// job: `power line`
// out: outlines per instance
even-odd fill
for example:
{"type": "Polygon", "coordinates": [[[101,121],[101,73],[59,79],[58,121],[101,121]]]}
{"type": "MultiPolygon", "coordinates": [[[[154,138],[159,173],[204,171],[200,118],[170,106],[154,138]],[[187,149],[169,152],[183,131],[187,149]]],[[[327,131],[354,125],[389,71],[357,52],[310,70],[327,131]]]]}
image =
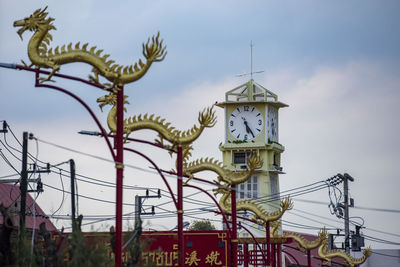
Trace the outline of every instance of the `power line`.
{"type": "Polygon", "coordinates": [[[327,187],[326,183],[323,181],[318,181],[311,184],[306,185],[291,189],[290,189],[273,194],[263,196],[257,199],[257,202],[261,203],[265,203],[274,201],[285,198],[286,197],[296,195],[304,192],[306,193],[311,190],[318,189],[318,190],[327,187]],[[323,184],[316,186],[314,186],[320,183],[324,183],[323,184]],[[306,187],[311,187],[309,188],[306,187]],[[294,192],[291,191],[296,191],[294,192]]]}
{"type": "MultiPolygon", "coordinates": [[[[301,195],[311,193],[323,189],[328,186],[326,184],[316,185],[324,181],[319,181],[312,184],[303,186],[296,188],[284,191],[281,193],[296,191],[292,194],[297,195],[301,195]]],[[[60,148],[65,149],[88,156],[102,160],[108,161],[114,163],[114,161],[99,157],[89,154],[71,149],[48,142],[42,140],[36,139],[38,141],[52,145],[60,148]]],[[[400,210],[390,209],[383,209],[357,206],[353,208],[385,212],[400,213],[400,210]]],[[[275,196],[271,195],[262,197],[259,201],[261,203],[269,202],[278,199],[280,199],[275,196]]],[[[114,183],[109,183],[102,181],[104,184],[90,182],[80,179],[82,181],[103,186],[107,186],[111,187],[114,183]]],[[[153,171],[150,171],[146,169],[131,165],[126,166],[148,172],[157,173],[153,171]]],[[[326,205],[327,203],[316,201],[301,200],[297,199],[297,200],[307,202],[326,205]]],[[[1,154],[6,163],[13,167],[5,155],[2,152],[1,154]]],[[[17,158],[7,147],[4,143],[0,141],[7,151],[17,158]]],[[[381,239],[376,239],[384,242],[388,242],[391,244],[398,244],[398,243],[381,239]]],[[[108,202],[103,200],[82,196],[82,197],[90,199],[99,201],[108,202]]],[[[389,234],[389,233],[377,230],[366,228],[368,230],[389,234]]],[[[37,158],[39,157],[33,157],[34,160],[44,163],[37,158]]],[[[12,148],[16,151],[21,152],[11,146],[6,142],[7,145],[12,148]]],[[[61,191],[60,189],[46,185],[51,188],[61,191]]],[[[312,220],[304,216],[293,214],[299,216],[310,220],[312,220]]],[[[18,142],[21,146],[21,144],[12,132],[14,137],[18,142]]],[[[168,176],[176,178],[176,175],[170,175],[168,176]]],[[[203,202],[209,205],[212,205],[212,203],[203,202]]],[[[139,187],[133,187],[131,188],[139,189],[139,187]]],[[[198,200],[194,200],[198,203],[195,204],[199,204],[198,200]]],[[[18,173],[18,172],[14,167],[13,169],[18,173]]],[[[191,200],[189,197],[185,200],[191,200]]],[[[9,176],[17,176],[17,174],[9,176]]],[[[307,213],[303,211],[299,212],[307,213]]],[[[56,165],[52,165],[55,167],[56,165]]],[[[5,177],[9,177],[8,175],[5,177]]],[[[63,192],[66,190],[62,190],[63,192]]]]}
{"type": "Polygon", "coordinates": [[[400,256],[393,255],[383,254],[385,253],[381,253],[374,251],[370,251],[374,254],[375,254],[388,257],[400,258],[400,256]]]}
{"type": "Polygon", "coordinates": [[[364,234],[365,239],[376,242],[381,243],[393,245],[400,245],[400,243],[398,242],[391,241],[379,238],[374,237],[367,235],[364,234]]]}
{"type": "MultiPolygon", "coordinates": [[[[400,213],[400,210],[396,209],[395,209],[377,208],[361,206],[356,206],[356,205],[353,207],[351,208],[358,209],[367,210],[383,212],[398,213],[400,213]]],[[[315,204],[328,205],[330,204],[327,202],[312,200],[303,199],[293,198],[293,200],[301,202],[311,203],[315,204]]]]}
{"type": "MultiPolygon", "coordinates": [[[[80,197],[92,200],[115,205],[116,202],[112,201],[105,200],[96,198],[90,197],[83,195],[77,195],[80,197]]],[[[43,183],[43,185],[55,190],[62,192],[63,190],[60,189],[47,184],[43,183]]],[[[136,206],[133,204],[127,203],[123,203],[123,205],[132,206],[136,206]]],[[[70,194],[72,193],[68,191],[64,191],[66,192],[65,193],[70,194]]]]}
{"type": "Polygon", "coordinates": [[[7,164],[8,165],[18,174],[21,175],[19,171],[14,167],[4,154],[0,148],[0,155],[7,164]]]}
{"type": "Polygon", "coordinates": [[[21,176],[18,174],[12,174],[8,175],[0,176],[0,179],[13,177],[17,176],[21,176]]]}

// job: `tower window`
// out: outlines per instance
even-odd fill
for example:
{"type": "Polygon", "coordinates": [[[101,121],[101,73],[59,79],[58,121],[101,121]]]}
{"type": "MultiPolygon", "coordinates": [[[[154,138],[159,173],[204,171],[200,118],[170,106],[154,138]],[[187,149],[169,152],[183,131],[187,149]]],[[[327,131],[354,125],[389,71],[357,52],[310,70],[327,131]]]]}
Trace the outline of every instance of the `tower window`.
{"type": "Polygon", "coordinates": [[[271,196],[275,197],[279,197],[278,183],[278,179],[277,175],[273,174],[270,174],[270,184],[271,196]]]}
{"type": "Polygon", "coordinates": [[[250,152],[234,152],[233,155],[233,164],[247,164],[247,158],[250,154],[250,152]]]}
{"type": "Polygon", "coordinates": [[[258,177],[257,175],[253,175],[252,177],[245,182],[241,184],[237,187],[238,189],[237,195],[237,199],[244,199],[242,200],[249,199],[257,199],[258,197],[258,177]]]}

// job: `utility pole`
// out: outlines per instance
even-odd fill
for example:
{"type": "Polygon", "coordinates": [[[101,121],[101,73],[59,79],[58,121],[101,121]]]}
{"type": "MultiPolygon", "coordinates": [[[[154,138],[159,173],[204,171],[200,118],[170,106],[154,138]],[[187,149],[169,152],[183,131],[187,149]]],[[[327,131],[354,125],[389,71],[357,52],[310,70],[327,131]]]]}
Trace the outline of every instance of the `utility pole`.
{"type": "Polygon", "coordinates": [[[43,191],[42,184],[40,179],[28,179],[28,173],[50,173],[50,165],[48,162],[46,170],[38,170],[36,164],[33,165],[33,170],[29,171],[27,166],[28,164],[28,138],[30,139],[34,138],[32,133],[28,136],[28,132],[23,132],[22,153],[22,164],[20,184],[20,209],[19,232],[19,238],[21,242],[23,238],[23,233],[25,228],[26,208],[26,196],[28,192],[39,192],[39,193],[43,191]],[[27,186],[28,182],[37,182],[37,190],[27,190],[27,186]]]}
{"type": "Polygon", "coordinates": [[[71,187],[71,210],[72,228],[73,232],[74,232],[76,227],[75,224],[75,220],[76,216],[75,211],[75,163],[73,159],[70,159],[69,161],[70,165],[71,187]]]}
{"type": "Polygon", "coordinates": [[[152,207],[152,211],[151,212],[147,212],[143,211],[142,213],[143,208],[142,205],[142,199],[155,198],[161,198],[161,193],[159,188],[158,191],[157,195],[153,196],[151,196],[149,195],[149,191],[147,188],[146,193],[146,195],[144,196],[135,195],[135,222],[137,226],[140,221],[141,220],[140,215],[153,215],[155,214],[155,210],[153,205],[152,207]]]}
{"type": "Polygon", "coordinates": [[[20,191],[20,210],[19,231],[19,237],[20,241],[22,241],[24,232],[25,225],[26,205],[27,183],[28,174],[27,170],[28,142],[28,132],[23,132],[23,138],[22,159],[22,168],[21,172],[20,191]]]}
{"type": "Polygon", "coordinates": [[[349,175],[350,174],[344,173],[343,175],[339,175],[339,176],[343,181],[344,182],[343,186],[344,190],[344,203],[340,205],[344,208],[344,217],[345,237],[345,242],[344,240],[345,247],[345,251],[349,253],[350,251],[350,239],[349,218],[349,207],[353,207],[354,205],[353,199],[350,199],[351,204],[349,204],[348,187],[348,181],[354,182],[354,178],[349,175]]]}

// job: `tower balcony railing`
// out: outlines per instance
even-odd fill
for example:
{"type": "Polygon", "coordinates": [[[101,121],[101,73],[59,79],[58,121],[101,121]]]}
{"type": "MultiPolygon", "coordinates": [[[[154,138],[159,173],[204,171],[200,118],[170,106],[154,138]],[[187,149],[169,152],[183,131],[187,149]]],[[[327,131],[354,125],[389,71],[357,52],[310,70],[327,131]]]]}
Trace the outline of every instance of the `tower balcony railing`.
{"type": "Polygon", "coordinates": [[[285,174],[285,172],[283,172],[283,168],[282,167],[275,164],[270,164],[268,168],[268,171],[272,173],[285,174]]]}

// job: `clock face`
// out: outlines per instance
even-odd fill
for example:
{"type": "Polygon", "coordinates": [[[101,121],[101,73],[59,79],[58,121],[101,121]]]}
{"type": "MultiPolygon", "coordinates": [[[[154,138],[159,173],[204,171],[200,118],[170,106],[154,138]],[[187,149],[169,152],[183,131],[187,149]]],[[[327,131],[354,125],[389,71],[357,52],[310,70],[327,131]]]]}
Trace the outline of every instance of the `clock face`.
{"type": "Polygon", "coordinates": [[[262,131],[264,127],[264,123],[262,114],[260,113],[258,109],[253,106],[249,105],[243,105],[239,106],[233,110],[228,119],[228,124],[230,133],[237,139],[244,141],[251,140],[258,136],[262,131]]]}
{"type": "Polygon", "coordinates": [[[278,130],[277,119],[276,112],[275,108],[271,107],[269,107],[268,116],[268,126],[267,124],[268,132],[268,138],[270,141],[274,141],[277,142],[278,130]]]}

